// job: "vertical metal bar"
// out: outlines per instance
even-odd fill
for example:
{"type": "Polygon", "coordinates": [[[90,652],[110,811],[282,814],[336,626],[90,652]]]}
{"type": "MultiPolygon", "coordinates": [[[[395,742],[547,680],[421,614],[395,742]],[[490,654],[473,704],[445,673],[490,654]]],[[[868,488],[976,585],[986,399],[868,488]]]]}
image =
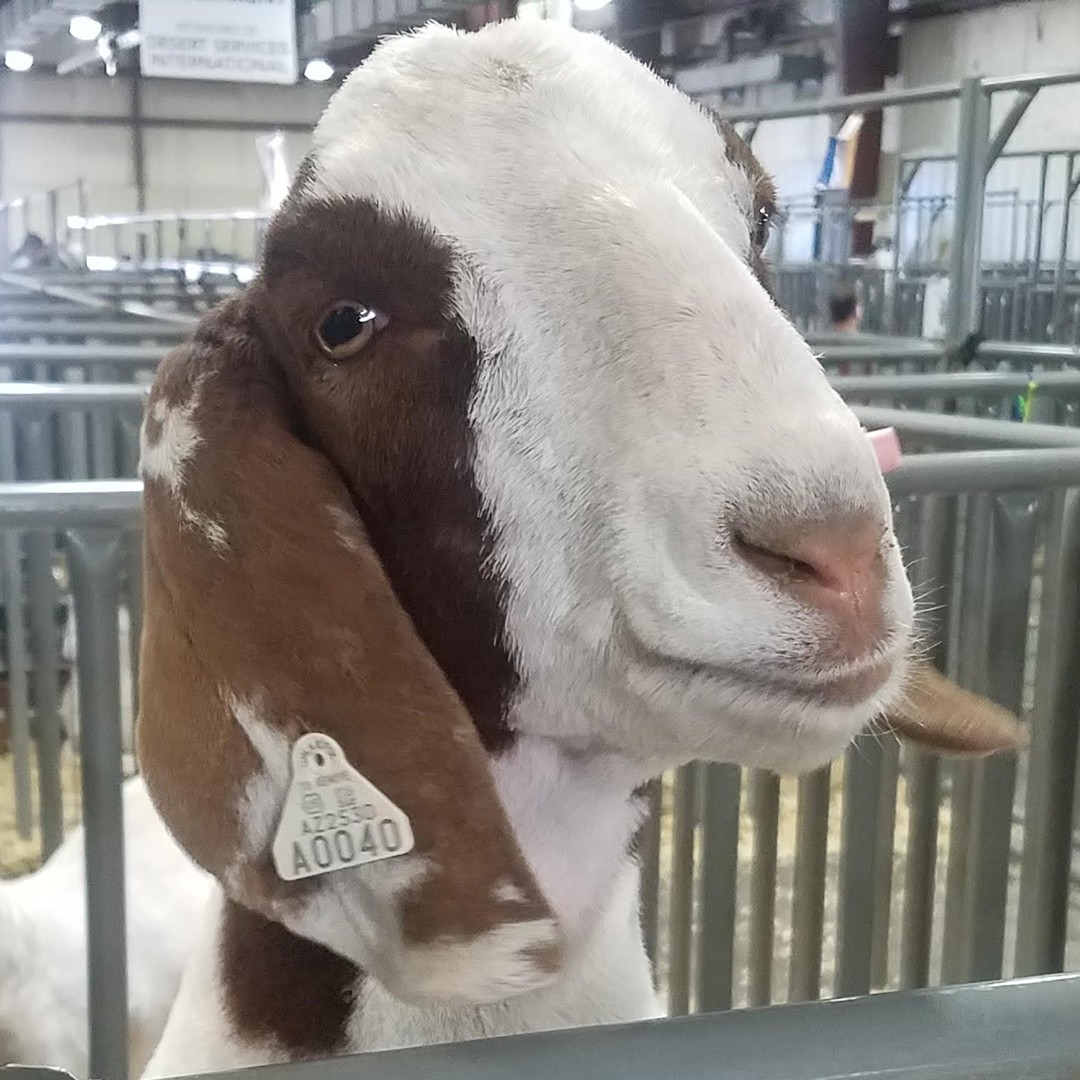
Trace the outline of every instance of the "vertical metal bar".
{"type": "Polygon", "coordinates": [[[90,528],[71,531],[68,539],[76,617],[83,811],[86,869],[90,1075],[105,1080],[126,1080],[128,1039],[122,784],[122,755],[119,716],[119,650],[117,630],[118,576],[121,548],[117,534],[90,528]]]}
{"type": "Polygon", "coordinates": [[[749,808],[753,823],[753,857],[750,886],[749,944],[748,951],[749,981],[748,997],[750,1006],[768,1005],[771,1001],[771,977],[773,960],[777,856],[777,833],[779,813],[779,778],[776,774],[752,769],[748,779],[749,808]]]}
{"type": "Polygon", "coordinates": [[[990,117],[989,98],[979,78],[967,78],[962,82],[956,165],[955,219],[950,257],[950,284],[947,325],[950,338],[956,342],[978,328],[980,308],[981,227],[986,185],[986,161],[990,135],[990,117]]]}
{"type": "MultiPolygon", "coordinates": [[[[967,851],[967,880],[963,922],[966,932],[963,979],[973,981],[1001,978],[1002,971],[1016,765],[1013,755],[1001,755],[977,763],[973,772],[972,814],[967,851]]],[[[992,503],[991,555],[984,579],[984,590],[989,599],[986,675],[985,688],[988,696],[1010,710],[1019,712],[1022,701],[1025,652],[1036,519],[1034,498],[1023,493],[994,496],[992,503]]]]}
{"type": "Polygon", "coordinates": [[[878,833],[875,852],[872,945],[872,985],[876,988],[884,988],[888,982],[889,940],[891,913],[897,790],[899,771],[899,744],[895,739],[887,738],[882,742],[882,760],[878,803],[876,813],[878,833]]]}
{"type": "MultiPolygon", "coordinates": [[[[90,463],[88,451],[88,418],[85,412],[73,410],[64,410],[59,417],[63,475],[65,479],[77,480],[90,478],[90,463]]],[[[64,369],[63,376],[65,382],[80,383],[85,381],[85,373],[81,367],[71,366],[64,369]]]]}
{"type": "Polygon", "coordinates": [[[837,949],[835,991],[838,998],[868,993],[871,987],[875,855],[877,842],[877,810],[882,764],[882,744],[872,738],[861,738],[848,750],[845,761],[837,925],[837,949]]]}
{"type": "Polygon", "coordinates": [[[689,1012],[690,974],[692,932],[694,848],[696,806],[694,766],[690,765],[679,769],[675,778],[673,802],[672,855],[669,924],[669,1013],[674,1016],[685,1015],[689,1012]]]}
{"type": "Polygon", "coordinates": [[[1062,215],[1057,264],[1056,263],[1051,321],[1052,331],[1051,339],[1055,340],[1063,323],[1066,282],[1068,274],[1068,245],[1072,198],[1075,193],[1073,172],[1076,159],[1075,153],[1069,153],[1065,158],[1064,185],[1062,195],[1062,215]]]}
{"type": "Polygon", "coordinates": [[[740,789],[741,775],[737,765],[703,765],[702,778],[702,819],[699,947],[697,973],[697,1011],[711,1012],[729,1009],[732,1005],[733,983],[733,952],[736,916],[740,789]]]}
{"type": "MultiPolygon", "coordinates": [[[[129,616],[129,658],[131,685],[131,706],[130,719],[133,725],[139,706],[139,687],[140,649],[143,614],[142,538],[141,533],[130,533],[125,537],[126,589],[126,605],[129,616]]],[[[125,716],[125,724],[129,717],[125,716]]]]}
{"type": "Polygon", "coordinates": [[[799,778],[796,829],[796,840],[793,885],[791,958],[789,976],[789,1002],[818,1000],[820,994],[827,862],[828,828],[831,785],[831,768],[827,766],[799,778]]]}
{"type": "MultiPolygon", "coordinates": [[[[63,793],[60,762],[62,729],[58,706],[58,685],[60,660],[55,617],[58,594],[52,571],[54,536],[50,533],[35,531],[26,538],[33,673],[34,709],[38,755],[38,782],[43,859],[47,857],[60,845],[63,838],[63,793]]],[[[28,417],[22,424],[27,479],[41,481],[52,479],[54,472],[51,428],[46,417],[28,417]]]]}
{"type": "Polygon", "coordinates": [[[647,794],[649,809],[640,840],[642,876],[641,890],[642,894],[641,911],[643,933],[647,952],[654,969],[657,961],[658,908],[660,875],[660,849],[662,794],[663,784],[661,778],[649,782],[647,794]]]}
{"type": "Polygon", "coordinates": [[[12,530],[4,530],[1,540],[3,547],[3,588],[8,650],[8,678],[9,690],[8,713],[13,757],[16,828],[20,838],[29,839],[33,826],[32,780],[28,682],[28,648],[25,620],[25,596],[22,557],[22,534],[12,530]]]}
{"type": "Polygon", "coordinates": [[[1080,490],[1054,492],[1045,559],[1036,669],[1034,714],[1027,781],[1015,970],[1018,977],[1064,970],[1072,854],[1072,808],[1075,800],[1078,729],[1080,722],[1080,600],[1077,571],[1080,566],[1080,490]]]}
{"type": "Polygon", "coordinates": [[[1034,237],[1034,249],[1032,257],[1032,263],[1031,280],[1033,284],[1037,283],[1042,257],[1046,204],[1046,193],[1049,157],[1045,152],[1040,155],[1040,167],[1036,222],[1034,237]]]}
{"type": "MultiPolygon", "coordinates": [[[[5,529],[1,535],[4,612],[8,650],[8,717],[12,748],[16,831],[21,838],[29,839],[33,825],[32,779],[28,689],[28,660],[25,620],[21,533],[5,529]]],[[[16,434],[14,418],[10,410],[1,410],[0,415],[0,480],[8,483],[17,479],[15,450],[16,434]]],[[[11,368],[0,368],[0,380],[11,381],[11,368]]]]}
{"type": "MultiPolygon", "coordinates": [[[[908,847],[905,864],[900,983],[905,988],[928,986],[932,937],[939,823],[940,767],[936,756],[909,747],[904,749],[909,806],[908,847]]],[[[924,500],[917,549],[918,588],[920,593],[932,601],[929,607],[927,633],[933,660],[941,671],[946,667],[946,633],[951,605],[956,537],[956,499],[944,496],[932,496],[924,500]]]]}
{"type": "MultiPolygon", "coordinates": [[[[114,478],[118,476],[117,461],[117,418],[114,412],[102,409],[95,412],[90,416],[92,477],[96,479],[114,478]]],[[[110,365],[97,365],[91,370],[90,381],[97,383],[112,383],[116,377],[115,369],[110,365]]]]}
{"type": "MultiPolygon", "coordinates": [[[[965,498],[964,550],[958,605],[954,615],[957,634],[956,674],[960,683],[977,692],[985,692],[987,684],[988,597],[985,590],[990,554],[991,504],[989,495],[979,494],[965,498]]],[[[966,903],[969,879],[968,844],[973,808],[973,766],[967,761],[953,763],[950,808],[950,829],[946,881],[942,978],[947,984],[963,981],[966,968],[965,943],[971,938],[966,920],[970,911],[966,903]]]]}

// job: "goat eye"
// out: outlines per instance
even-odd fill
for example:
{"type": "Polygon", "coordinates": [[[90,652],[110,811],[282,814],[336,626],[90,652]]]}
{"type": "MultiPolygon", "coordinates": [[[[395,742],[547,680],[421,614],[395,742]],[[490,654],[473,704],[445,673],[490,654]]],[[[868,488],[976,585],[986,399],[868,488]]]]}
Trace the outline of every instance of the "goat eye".
{"type": "Polygon", "coordinates": [[[359,353],[370,341],[377,331],[385,325],[386,321],[379,313],[363,304],[351,301],[340,301],[332,306],[323,317],[318,327],[316,335],[319,346],[326,355],[335,360],[347,359],[359,353]]]}
{"type": "Polygon", "coordinates": [[[752,243],[757,250],[763,250],[768,241],[771,227],[771,211],[766,207],[761,207],[756,212],[752,237],[752,243]]]}

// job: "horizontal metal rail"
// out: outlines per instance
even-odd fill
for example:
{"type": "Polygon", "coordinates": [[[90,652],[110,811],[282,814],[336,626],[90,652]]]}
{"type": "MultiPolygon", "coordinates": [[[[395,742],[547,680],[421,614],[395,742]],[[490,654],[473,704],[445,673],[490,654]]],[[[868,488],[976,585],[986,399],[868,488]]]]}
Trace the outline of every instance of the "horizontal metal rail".
{"type": "MultiPolygon", "coordinates": [[[[758,122],[821,115],[838,115],[897,106],[938,102],[960,98],[961,83],[948,83],[889,91],[875,91],[804,102],[778,108],[756,108],[725,110],[724,117],[733,123],[751,121],[758,122]]],[[[1080,82],[1080,70],[1010,77],[983,78],[981,82],[983,90],[989,94],[1007,91],[1032,91],[1047,87],[1080,82]]]]}
{"type": "Polygon", "coordinates": [[[190,331],[186,325],[127,318],[121,321],[114,318],[71,320],[57,320],[44,323],[38,320],[3,318],[4,307],[0,301],[0,343],[20,338],[37,338],[82,337],[96,339],[161,339],[171,342],[183,339],[190,331]]]}
{"type": "MultiPolygon", "coordinates": [[[[900,467],[887,476],[888,487],[895,495],[1023,490],[1080,486],[1080,430],[1073,429],[1072,448],[1032,448],[920,454],[910,455],[900,467]]],[[[0,484],[0,528],[54,528],[88,524],[126,526],[137,525],[141,511],[142,482],[138,480],[96,480],[86,481],[0,484]]],[[[1014,425],[1021,428],[1033,428],[1039,425],[1014,425]]],[[[994,421],[973,421],[977,423],[998,424],[994,421]]],[[[962,418],[946,417],[952,422],[962,418]]],[[[1049,428],[1052,433],[1063,429],[1049,428]]]]}
{"type": "MultiPolygon", "coordinates": [[[[807,336],[807,340],[811,347],[821,351],[823,361],[827,366],[844,362],[900,362],[908,360],[944,359],[945,347],[941,342],[925,342],[908,338],[892,338],[881,335],[849,335],[819,334],[807,336]]],[[[974,356],[981,361],[1004,361],[1033,368],[1037,367],[1080,366],[1080,350],[1074,347],[1053,345],[1041,345],[1001,341],[987,341],[979,344],[974,356]]]]}
{"type": "Polygon", "coordinates": [[[155,367],[167,352],[167,348],[157,345],[101,344],[43,343],[12,344],[0,342],[0,366],[22,363],[48,363],[82,365],[110,364],[143,367],[155,367]]]}
{"type": "Polygon", "coordinates": [[[867,428],[894,427],[900,435],[940,447],[964,449],[977,448],[1008,448],[1023,449],[1080,448],[1080,429],[1033,423],[1024,423],[886,408],[854,406],[852,411],[867,428]]]}
{"type": "MultiPolygon", "coordinates": [[[[949,1080],[1014,1079],[1074,1080],[1080,1067],[1080,974],[868,996],[828,1002],[746,1010],[616,1026],[601,1026],[425,1047],[293,1065],[272,1065],[259,1070],[260,1080],[409,1080],[421,1077],[460,1080],[494,1076],[504,1080],[548,1080],[555,1075],[584,1080],[714,1080],[719,1075],[756,1080],[839,1080],[844,1077],[949,1080]]],[[[53,1072],[13,1067],[9,1080],[56,1080],[53,1072]]],[[[243,1080],[245,1072],[210,1073],[214,1080],[243,1080]]]]}
{"type": "Polygon", "coordinates": [[[65,527],[88,526],[138,528],[141,516],[142,481],[136,480],[100,480],[90,481],[0,484],[0,526],[17,529],[56,529],[65,527]]]}
{"type": "Polygon", "coordinates": [[[107,310],[159,321],[168,321],[184,325],[190,325],[197,321],[196,317],[182,313],[165,311],[138,301],[116,301],[101,297],[86,289],[52,284],[26,275],[5,272],[0,274],[0,281],[49,298],[70,302],[88,309],[107,310]]]}
{"type": "Polygon", "coordinates": [[[0,408],[13,407],[22,410],[92,409],[97,408],[142,408],[150,387],[130,383],[114,384],[64,383],[0,382],[0,408]]]}
{"type": "Polygon", "coordinates": [[[1075,449],[987,450],[983,451],[920,454],[909,457],[901,467],[887,476],[888,489],[895,495],[958,494],[981,491],[990,492],[1021,491],[1080,486],[1080,445],[1075,449]]]}
{"type": "Polygon", "coordinates": [[[1037,385],[1038,393],[1058,397],[1070,397],[1080,394],[1080,370],[1045,372],[1033,376],[1028,373],[994,372],[976,372],[886,375],[831,376],[830,382],[837,391],[848,397],[880,396],[898,400],[922,400],[928,398],[968,398],[975,397],[992,399],[1025,392],[1033,380],[1037,385]]]}

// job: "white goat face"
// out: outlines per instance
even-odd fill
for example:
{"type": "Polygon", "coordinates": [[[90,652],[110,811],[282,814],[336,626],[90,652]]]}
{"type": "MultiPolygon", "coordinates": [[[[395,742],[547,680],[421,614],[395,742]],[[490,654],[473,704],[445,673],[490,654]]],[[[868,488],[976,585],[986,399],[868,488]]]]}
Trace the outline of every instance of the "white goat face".
{"type": "MultiPolygon", "coordinates": [[[[814,766],[839,752],[898,687],[909,641],[913,604],[892,532],[888,495],[864,433],[749,267],[754,178],[730,159],[724,138],[703,111],[604,40],[542,23],[504,23],[469,36],[434,27],[383,46],[338,92],[316,131],[310,168],[295,197],[297,205],[360,200],[382,214],[416,221],[450,252],[449,318],[473,342],[476,366],[468,391],[469,471],[490,540],[478,569],[500,606],[499,643],[514,673],[499,704],[508,728],[627,753],[652,768],[702,756],[784,769],[814,766]]],[[[408,568],[390,574],[431,649],[471,703],[436,639],[453,633],[409,595],[408,568]]],[[[468,604],[440,606],[468,620],[468,604]]]]}

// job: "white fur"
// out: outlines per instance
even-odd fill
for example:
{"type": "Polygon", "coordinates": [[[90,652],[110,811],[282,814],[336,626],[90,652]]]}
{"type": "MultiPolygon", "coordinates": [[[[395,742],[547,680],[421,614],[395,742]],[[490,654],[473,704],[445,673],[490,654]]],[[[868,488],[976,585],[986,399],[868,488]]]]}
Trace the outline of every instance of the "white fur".
{"type": "MultiPolygon", "coordinates": [[[[492,765],[500,797],[569,946],[567,969],[555,985],[488,1006],[455,1009],[405,1002],[398,987],[366,977],[352,1022],[352,1048],[361,1051],[658,1015],[638,919],[638,871],[627,851],[642,810],[634,787],[663,769],[698,756],[791,770],[812,767],[838,753],[900,683],[913,606],[892,533],[888,495],[869,444],[807,347],[747,268],[752,180],[728,161],[723,138],[695,105],[612,45],[550,23],[503,23],[467,37],[437,26],[383,44],[334,97],[315,133],[309,199],[360,198],[423,223],[455,253],[452,312],[476,342],[481,365],[469,415],[476,439],[476,479],[494,530],[494,564],[507,585],[507,630],[522,687],[508,716],[519,740],[492,765]],[[888,574],[884,636],[860,657],[834,658],[825,651],[826,619],[752,571],[732,552],[731,533],[740,522],[819,520],[855,512],[877,520],[888,574]],[[877,694],[850,707],[812,704],[806,694],[841,674],[886,659],[896,668],[877,694]]],[[[331,904],[299,930],[352,956],[373,908],[344,920],[331,904]]],[[[153,1068],[155,1075],[188,1070],[187,1048],[205,1014],[178,1008],[153,1068]]],[[[238,1048],[205,1059],[220,1068],[238,1048]]]]}
{"type": "MultiPolygon", "coordinates": [[[[73,832],[39,872],[0,885],[0,1063],[13,1062],[61,1067],[82,1078],[88,1074],[85,903],[83,831],[73,832]]],[[[148,1059],[163,1029],[197,932],[201,911],[211,891],[211,880],[193,865],[171,839],[151,803],[142,781],[134,778],[124,785],[124,807],[129,999],[130,1055],[136,1073],[148,1059]]]]}
{"type": "Polygon", "coordinates": [[[875,458],[855,418],[831,388],[808,347],[746,267],[751,180],[727,160],[723,139],[697,106],[603,39],[547,24],[504,23],[469,37],[438,27],[386,43],[333,98],[315,134],[313,197],[362,197],[423,221],[458,252],[455,313],[477,342],[483,362],[470,416],[477,438],[477,479],[496,531],[496,563],[508,585],[508,630],[523,679],[514,726],[580,744],[629,750],[652,768],[701,756],[783,769],[807,768],[835,756],[877,709],[877,700],[850,707],[818,707],[762,683],[777,669],[811,689],[840,668],[818,654],[825,621],[752,573],[730,550],[731,515],[788,519],[862,512],[879,518],[891,578],[887,598],[890,635],[880,648],[898,658],[905,650],[912,620],[911,596],[889,528],[889,501],[875,458]],[[509,68],[521,74],[513,90],[499,81],[509,68]],[[491,200],[489,190],[513,191],[513,198],[491,200]]]}
{"type": "MultiPolygon", "coordinates": [[[[623,763],[568,758],[555,743],[541,739],[527,739],[494,766],[499,789],[524,848],[572,944],[568,968],[553,987],[512,997],[497,1005],[449,1008],[404,1001],[377,979],[363,978],[350,1029],[350,1053],[585,1025],[652,1018],[661,1015],[641,935],[638,909],[639,872],[626,847],[641,818],[641,805],[629,801],[623,763]]],[[[219,925],[216,917],[203,926],[201,943],[158,1049],[144,1075],[150,1078],[268,1063],[281,1059],[279,1048],[245,1045],[229,1028],[221,1013],[221,986],[214,958],[219,925]]],[[[463,963],[453,984],[456,994],[476,975],[463,963]]],[[[470,945],[468,961],[478,958],[470,945]]],[[[307,936],[321,939],[309,926],[307,936]]]]}
{"type": "Polygon", "coordinates": [[[160,398],[155,402],[140,430],[140,475],[147,480],[159,480],[166,484],[177,506],[181,520],[198,530],[217,551],[225,551],[228,546],[227,533],[221,524],[190,505],[183,492],[186,467],[203,441],[194,419],[201,399],[201,378],[186,402],[171,404],[160,398]],[[161,428],[156,438],[151,438],[147,425],[151,417],[161,428]]]}

